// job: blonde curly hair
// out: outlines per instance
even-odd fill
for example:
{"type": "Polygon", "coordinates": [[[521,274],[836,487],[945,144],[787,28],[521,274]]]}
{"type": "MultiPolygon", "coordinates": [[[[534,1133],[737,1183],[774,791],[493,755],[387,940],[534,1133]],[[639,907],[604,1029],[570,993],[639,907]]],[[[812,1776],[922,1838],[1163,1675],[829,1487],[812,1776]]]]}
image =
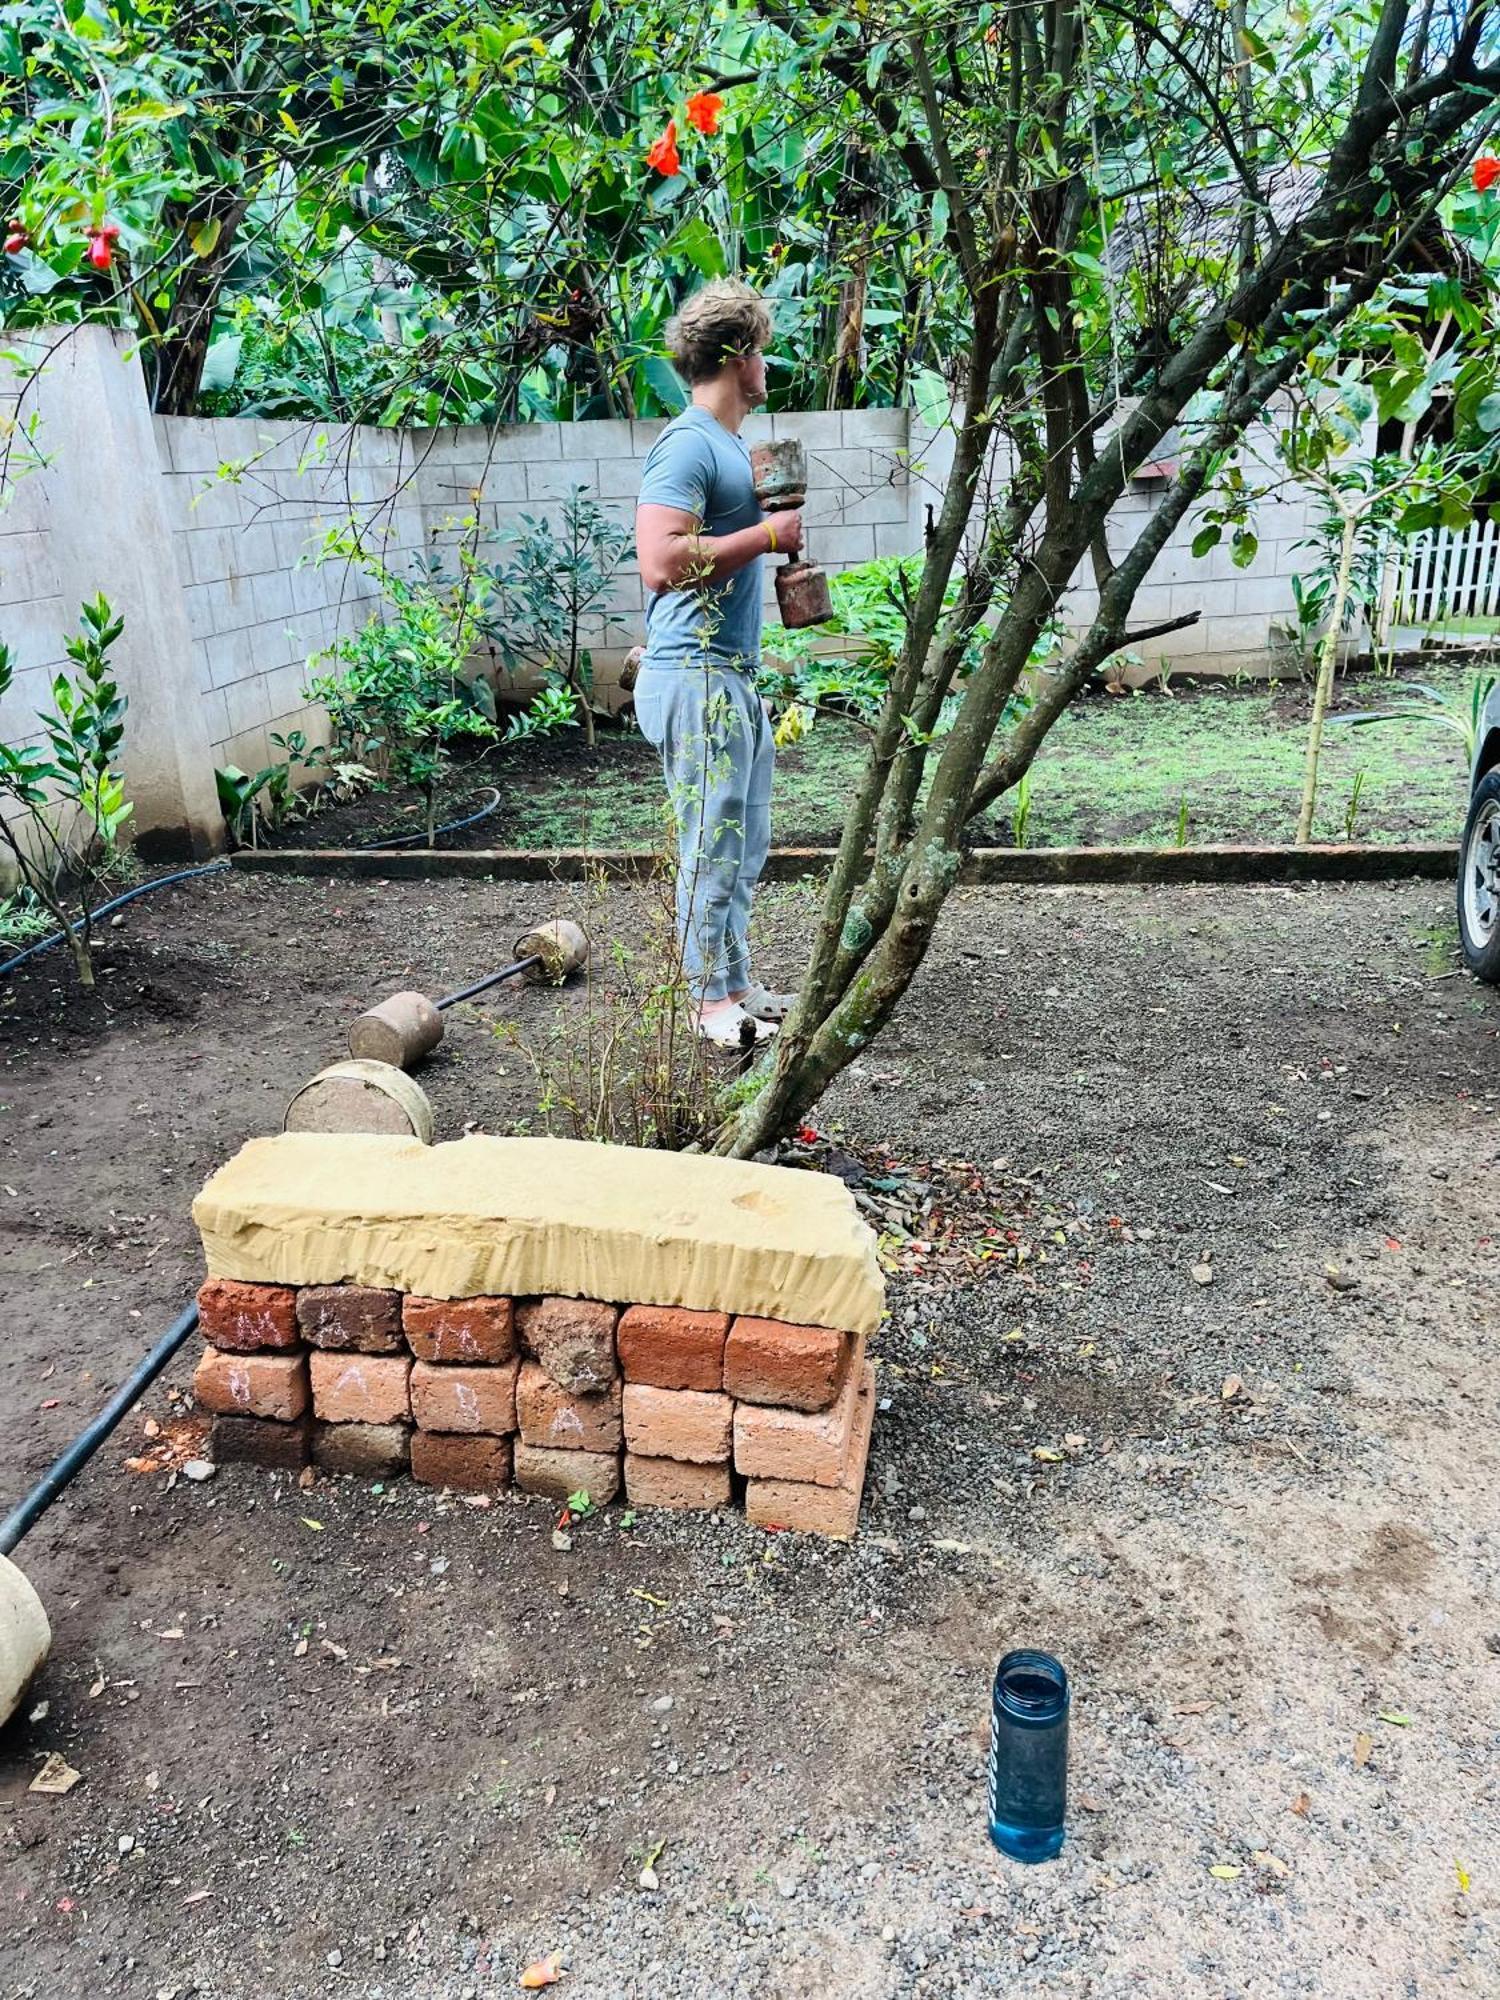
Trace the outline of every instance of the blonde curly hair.
{"type": "Polygon", "coordinates": [[[770,309],[752,288],[736,278],[714,279],[687,299],[665,328],[666,347],[677,369],[690,385],[712,379],[734,358],[763,349],[772,334],[770,309]]]}

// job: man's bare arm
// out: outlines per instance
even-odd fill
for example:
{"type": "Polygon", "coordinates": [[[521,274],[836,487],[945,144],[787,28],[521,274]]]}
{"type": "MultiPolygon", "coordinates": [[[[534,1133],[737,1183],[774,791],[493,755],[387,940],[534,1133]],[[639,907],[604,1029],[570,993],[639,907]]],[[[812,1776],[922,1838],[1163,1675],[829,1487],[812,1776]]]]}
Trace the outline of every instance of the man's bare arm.
{"type": "Polygon", "coordinates": [[[654,593],[682,588],[691,584],[722,581],[769,552],[797,554],[802,547],[802,517],[799,509],[768,514],[761,522],[723,536],[702,535],[694,515],[654,503],[637,508],[636,531],[639,571],[648,590],[654,593]]]}

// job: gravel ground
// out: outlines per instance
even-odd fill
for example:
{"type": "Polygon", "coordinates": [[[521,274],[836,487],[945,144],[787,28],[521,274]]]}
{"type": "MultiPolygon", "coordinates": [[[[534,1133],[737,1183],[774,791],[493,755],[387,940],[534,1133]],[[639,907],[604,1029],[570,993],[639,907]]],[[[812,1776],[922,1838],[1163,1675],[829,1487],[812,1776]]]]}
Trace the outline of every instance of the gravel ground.
{"type": "MultiPolygon", "coordinates": [[[[1429,884],[1321,888],[961,891],[905,1011],[823,1110],[849,1148],[986,1168],[1008,1257],[981,1272],[894,1277],[863,1534],[847,1548],[611,1509],[558,1550],[540,1503],[455,1504],[409,1486],[320,1479],[312,1490],[238,1467],[202,1485],[128,1473],[146,1414],[171,1426],[189,1370],[181,1365],[22,1547],[57,1631],[37,1716],[0,1741],[0,1995],[472,2000],[513,1990],[526,1961],[559,1950],[569,2000],[929,1996],[1414,1996],[1500,1993],[1495,1230],[1500,999],[1455,973],[1446,895],[1429,884]],[[1029,1871],[999,1858],[985,1838],[982,1772],[989,1672],[1016,1642],[1059,1651],[1075,1680],[1070,1837],[1059,1861],[1029,1871]],[[83,1773],[66,1798],[25,1789],[49,1750],[83,1773]]],[[[352,1008],[413,974],[433,991],[477,974],[541,908],[522,888],[211,880],[139,905],[114,941],[107,1010],[64,996],[54,967],[0,993],[0,1267],[9,1308],[0,1368],[0,1462],[18,1492],[77,1428],[197,1280],[187,1203],[198,1182],[327,1059],[352,1008]]],[[[527,1111],[523,1068],[476,1027],[457,1028],[426,1079],[444,1128],[508,1129],[527,1111]]],[[[791,971],[807,892],[767,896],[771,970],[791,971]]],[[[552,998],[502,994],[491,1015],[542,1022],[552,998]]],[[[639,909],[617,894],[605,918],[623,936],[639,909]]]]}

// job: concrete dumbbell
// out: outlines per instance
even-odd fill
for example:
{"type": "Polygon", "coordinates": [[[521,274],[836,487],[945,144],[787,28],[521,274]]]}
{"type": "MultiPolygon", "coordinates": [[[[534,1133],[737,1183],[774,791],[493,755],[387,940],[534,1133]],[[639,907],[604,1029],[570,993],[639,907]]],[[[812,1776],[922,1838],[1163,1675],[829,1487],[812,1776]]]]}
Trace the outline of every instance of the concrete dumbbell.
{"type": "Polygon", "coordinates": [[[333,1064],[305,1083],[289,1102],[282,1129],[289,1132],[372,1133],[411,1136],[425,1146],[433,1143],[434,1119],[430,1101],[417,1083],[394,1065],[380,1061],[352,1059],[333,1064]]]}
{"type": "Polygon", "coordinates": [[[406,1070],[419,1065],[441,1041],[444,1031],[441,1011],[423,993],[403,990],[362,1013],[349,1027],[348,1045],[352,1058],[372,1061],[406,1070]]]}
{"type": "Polygon", "coordinates": [[[515,976],[529,983],[560,985],[587,963],[591,943],[581,925],[562,918],[541,925],[517,939],[515,962],[433,1002],[417,991],[401,991],[361,1014],[350,1026],[348,1041],[351,1057],[408,1070],[422,1063],[444,1037],[443,1011],[515,976]]]}

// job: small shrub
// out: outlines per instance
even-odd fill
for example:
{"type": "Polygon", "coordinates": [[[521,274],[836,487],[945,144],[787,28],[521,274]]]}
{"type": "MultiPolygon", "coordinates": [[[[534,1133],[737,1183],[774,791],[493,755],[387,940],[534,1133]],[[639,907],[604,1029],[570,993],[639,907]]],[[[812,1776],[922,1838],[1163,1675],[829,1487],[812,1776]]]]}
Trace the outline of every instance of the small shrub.
{"type": "Polygon", "coordinates": [[[621,558],[632,543],[633,534],[582,487],[575,487],[562,504],[560,529],[544,518],[523,516],[511,562],[492,565],[486,573],[492,596],[479,618],[480,628],[494,641],[511,675],[527,668],[540,671],[552,687],[569,695],[582,717],[589,749],[595,745],[595,679],[591,651],[581,643],[583,620],[601,615],[607,623],[616,616],[605,608],[621,558]]]}
{"type": "MultiPolygon", "coordinates": [[[[0,838],[11,852],[21,888],[43,906],[68,940],[81,986],[95,986],[92,956],[92,917],[101,884],[118,861],[118,835],[133,812],[113,765],[123,739],[126,703],[109,671],[107,654],[125,628],[102,595],[80,607],[80,632],[65,643],[77,673],[57,675],[52,684],[52,707],[38,715],[48,746],[0,744],[0,838]]],[[[14,663],[10,649],[0,643],[0,699],[13,683],[14,663]]]]}
{"type": "MultiPolygon", "coordinates": [[[[759,687],[778,713],[778,741],[795,741],[807,731],[818,713],[836,714],[872,727],[880,715],[893,669],[904,645],[909,611],[922,571],[921,555],[878,558],[830,577],[833,616],[819,626],[795,630],[773,625],[766,631],[759,687]],[[829,640],[848,642],[833,650],[829,640]]],[[[983,622],[971,633],[957,678],[960,687],[977,662],[992,627],[983,622]]],[[[1058,630],[1046,631],[1028,663],[1033,670],[1042,667],[1060,642],[1058,630]]],[[[945,702],[937,726],[924,740],[945,734],[960,698],[956,693],[945,702]]],[[[1003,723],[1012,723],[1029,705],[1029,696],[1019,688],[1006,706],[1003,723]]],[[[954,578],[944,601],[951,608],[960,588],[954,578]]]]}
{"type": "MultiPolygon", "coordinates": [[[[707,1145],[751,1087],[746,1077],[730,1074],[694,1031],[692,1003],[677,932],[672,867],[664,858],[643,894],[644,909],[632,944],[613,937],[600,962],[590,961],[582,994],[560,995],[555,1008],[535,1030],[511,1020],[496,1028],[497,1038],[520,1053],[536,1077],[536,1113],[542,1131],[555,1136],[671,1151],[697,1150],[707,1145]]],[[[618,923],[618,896],[609,902],[608,880],[598,875],[589,884],[589,910],[581,919],[596,939],[608,935],[611,921],[618,923]]]]}
{"type": "Polygon", "coordinates": [[[465,553],[463,577],[452,590],[426,577],[415,582],[395,576],[346,529],[330,535],[319,560],[340,558],[378,580],[387,601],[380,615],[314,658],[338,662],[336,671],[312,678],[304,695],[327,708],[334,739],[333,758],[375,771],[377,781],[411,785],[424,796],[427,844],[432,845],[440,785],[460,743],[476,747],[513,743],[573,725],[572,701],[548,690],[502,729],[497,725],[493,689],[468,667],[480,635],[488,587],[465,553]]]}

